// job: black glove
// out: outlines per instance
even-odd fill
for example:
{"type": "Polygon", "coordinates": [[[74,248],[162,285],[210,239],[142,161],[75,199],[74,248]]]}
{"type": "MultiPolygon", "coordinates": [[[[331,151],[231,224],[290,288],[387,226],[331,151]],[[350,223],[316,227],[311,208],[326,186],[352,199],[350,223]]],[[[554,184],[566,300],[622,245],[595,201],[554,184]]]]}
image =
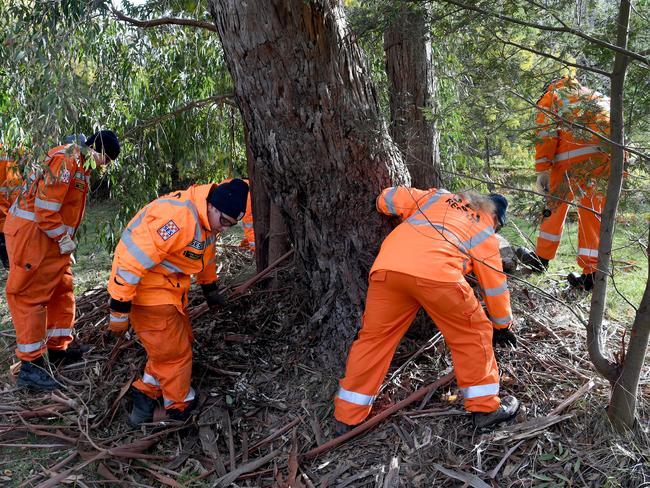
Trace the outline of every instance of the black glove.
{"type": "Polygon", "coordinates": [[[200,285],[207,303],[210,308],[215,308],[220,307],[225,305],[227,301],[226,297],[219,292],[216,283],[213,283],[205,285],[200,285]]]}
{"type": "Polygon", "coordinates": [[[5,235],[2,233],[0,233],[0,262],[2,262],[3,267],[7,270],[9,270],[9,261],[6,246],[5,239],[5,235]]]}
{"type": "Polygon", "coordinates": [[[493,329],[493,346],[499,345],[502,346],[507,346],[509,345],[515,348],[517,345],[517,341],[516,337],[509,327],[504,329],[493,329]]]}

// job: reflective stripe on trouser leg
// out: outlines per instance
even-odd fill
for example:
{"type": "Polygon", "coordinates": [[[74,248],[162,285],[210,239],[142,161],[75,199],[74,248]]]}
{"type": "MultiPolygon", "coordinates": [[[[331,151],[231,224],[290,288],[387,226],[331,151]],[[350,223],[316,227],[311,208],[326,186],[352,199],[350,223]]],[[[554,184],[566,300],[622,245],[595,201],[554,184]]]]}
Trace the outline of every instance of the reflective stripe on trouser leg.
{"type": "Polygon", "coordinates": [[[56,286],[48,303],[47,310],[47,318],[48,334],[47,347],[54,350],[64,350],[73,339],[75,312],[75,299],[73,289],[73,278],[69,263],[65,269],[56,286]]]}
{"type": "Polygon", "coordinates": [[[418,298],[443,335],[451,352],[456,379],[459,387],[464,394],[464,403],[466,410],[473,412],[488,412],[496,410],[500,406],[499,393],[499,374],[492,346],[492,325],[466,281],[454,283],[424,283],[420,288],[418,298]]]}
{"type": "Polygon", "coordinates": [[[543,219],[540,226],[535,253],[542,258],[550,260],[554,259],[560,244],[561,237],[568,209],[568,205],[561,201],[557,206],[553,205],[550,216],[543,219]]]}
{"type": "Polygon", "coordinates": [[[580,200],[581,206],[587,208],[578,208],[578,243],[577,262],[585,274],[592,273],[597,269],[598,259],[598,251],[601,225],[600,216],[586,209],[590,208],[600,213],[604,207],[605,199],[603,195],[595,192],[594,186],[584,188],[585,193],[580,200]]]}
{"type": "Polygon", "coordinates": [[[147,371],[148,367],[147,365],[141,378],[133,382],[132,386],[151,398],[156,399],[161,397],[162,393],[158,379],[147,371]]]}
{"type": "Polygon", "coordinates": [[[188,316],[182,314],[172,305],[157,305],[151,306],[133,305],[130,315],[131,323],[138,337],[146,350],[148,357],[145,373],[156,379],[159,383],[159,387],[145,383],[142,379],[134,383],[135,387],[152,397],[162,395],[166,402],[166,408],[184,409],[188,404],[186,400],[191,389],[192,354],[191,347],[192,336],[188,316]]]}
{"type": "Polygon", "coordinates": [[[357,338],[352,345],[348,356],[345,375],[340,381],[340,388],[334,399],[336,419],[349,425],[355,425],[364,420],[370,412],[374,398],[378,391],[389,367],[396,348],[412,321],[420,306],[410,295],[408,289],[405,285],[412,277],[399,273],[387,271],[376,271],[369,277],[369,285],[362,325],[357,338]]]}

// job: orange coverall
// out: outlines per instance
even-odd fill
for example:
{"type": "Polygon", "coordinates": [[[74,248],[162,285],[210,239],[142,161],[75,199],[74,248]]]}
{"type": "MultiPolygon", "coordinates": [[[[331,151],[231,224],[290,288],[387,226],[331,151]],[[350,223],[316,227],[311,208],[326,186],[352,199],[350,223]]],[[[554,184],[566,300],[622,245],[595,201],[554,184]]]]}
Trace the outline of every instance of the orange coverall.
{"type": "Polygon", "coordinates": [[[25,183],[25,189],[9,209],[4,229],[10,262],[10,270],[6,286],[7,301],[17,336],[16,356],[22,360],[31,361],[41,356],[46,348],[64,351],[72,340],[75,311],[75,302],[69,254],[61,255],[57,241],[67,234],[73,237],[83,217],[89,185],[90,170],[84,167],[84,156],[78,153],[74,145],[63,145],[50,150],[41,166],[30,173],[25,183]]]}
{"type": "MultiPolygon", "coordinates": [[[[582,208],[578,208],[578,244],[577,261],[587,275],[597,268],[600,226],[600,215],[605,203],[605,196],[597,187],[597,181],[609,178],[610,160],[609,148],[606,143],[593,134],[568,125],[562,118],[590,129],[609,138],[609,101],[598,93],[583,87],[576,80],[566,77],[550,84],[545,93],[537,103],[541,110],[537,114],[536,172],[550,171],[550,194],[571,202],[577,193],[582,208]]],[[[535,251],[539,257],[550,260],[554,258],[560,243],[568,206],[565,202],[549,199],[551,215],[542,221],[535,251]]]]}
{"type": "Polygon", "coordinates": [[[473,412],[491,412],[499,407],[499,376],[492,345],[493,328],[506,328],[512,323],[507,277],[503,274],[498,242],[494,234],[494,216],[473,209],[459,196],[442,189],[421,190],[403,187],[392,187],[384,190],[377,199],[377,210],[384,214],[398,217],[403,221],[385,239],[370,272],[369,287],[361,329],[349,352],[345,373],[334,401],[336,419],[352,426],[367,418],[398,344],[420,308],[424,307],[443,335],[451,351],[457,382],[464,396],[465,408],[473,412]],[[490,315],[489,319],[463,276],[472,271],[476,274],[490,315]]]}
{"type": "Polygon", "coordinates": [[[111,313],[111,328],[121,321],[126,329],[129,319],[149,357],[142,378],[135,381],[133,386],[151,398],[156,399],[162,396],[165,409],[184,410],[196,396],[191,384],[192,360],[192,332],[186,309],[191,275],[196,273],[198,284],[211,284],[217,280],[216,268],[215,239],[210,230],[207,213],[207,198],[213,184],[191,186],[188,190],[171,193],[155,200],[140,210],[127,226],[116,249],[108,289],[111,298],[125,303],[133,302],[130,313],[111,313]]]}
{"type": "Polygon", "coordinates": [[[22,183],[20,172],[12,158],[6,154],[2,154],[2,145],[0,145],[0,233],[3,232],[6,216],[9,209],[20,192],[22,183]]]}

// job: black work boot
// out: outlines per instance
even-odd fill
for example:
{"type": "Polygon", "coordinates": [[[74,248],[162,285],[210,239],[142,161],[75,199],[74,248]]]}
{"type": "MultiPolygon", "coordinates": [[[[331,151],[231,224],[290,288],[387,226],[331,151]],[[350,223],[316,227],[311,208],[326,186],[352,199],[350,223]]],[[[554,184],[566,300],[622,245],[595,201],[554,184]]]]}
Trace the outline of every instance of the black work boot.
{"type": "Polygon", "coordinates": [[[62,386],[55,378],[54,379],[45,368],[45,363],[42,356],[33,361],[21,361],[21,366],[17,381],[18,386],[37,391],[52,391],[62,386]]]}
{"type": "Polygon", "coordinates": [[[517,413],[520,405],[518,400],[512,396],[507,396],[501,400],[501,405],[495,412],[476,412],[472,413],[472,421],[475,429],[484,432],[492,430],[500,423],[513,419],[517,413]]]}
{"type": "Polygon", "coordinates": [[[143,423],[148,423],[152,422],[155,409],[157,405],[157,401],[144,394],[144,393],[137,389],[132,387],[130,394],[132,402],[132,407],[129,416],[129,422],[132,427],[138,427],[143,423]]]}
{"type": "Polygon", "coordinates": [[[593,289],[595,273],[591,273],[578,275],[575,271],[567,275],[567,279],[570,285],[575,288],[580,289],[587,291],[591,291],[593,289]]]}
{"type": "Polygon", "coordinates": [[[356,427],[356,425],[349,425],[344,423],[337,420],[334,420],[334,427],[333,429],[335,436],[340,436],[350,431],[356,427]]]}
{"type": "Polygon", "coordinates": [[[8,271],[10,266],[7,251],[5,240],[5,234],[0,232],[0,261],[5,269],[8,271]]]}
{"type": "Polygon", "coordinates": [[[48,359],[51,363],[62,364],[70,364],[81,361],[83,359],[83,355],[90,350],[90,346],[78,344],[74,342],[68,345],[67,349],[63,350],[48,349],[48,359]]]}
{"type": "Polygon", "coordinates": [[[515,255],[521,263],[535,273],[541,273],[547,270],[549,265],[549,260],[544,258],[539,257],[536,253],[524,247],[518,247],[515,251],[515,255]]]}
{"type": "Polygon", "coordinates": [[[173,408],[171,409],[167,409],[166,412],[170,419],[178,421],[184,422],[189,419],[191,415],[193,410],[195,409],[198,404],[198,397],[195,397],[186,408],[182,410],[173,408]]]}

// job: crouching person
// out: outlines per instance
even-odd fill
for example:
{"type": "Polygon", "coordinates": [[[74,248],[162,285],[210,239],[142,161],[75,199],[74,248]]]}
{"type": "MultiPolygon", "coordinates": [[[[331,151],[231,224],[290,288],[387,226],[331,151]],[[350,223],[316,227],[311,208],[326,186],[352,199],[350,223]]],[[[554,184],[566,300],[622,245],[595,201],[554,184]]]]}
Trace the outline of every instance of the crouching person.
{"type": "Polygon", "coordinates": [[[130,322],[148,355],[143,376],[132,384],[133,407],[130,413],[130,423],[135,426],[152,421],[157,402],[160,398],[170,418],[186,421],[197,401],[196,394],[191,385],[193,335],[186,308],[190,283],[190,275],[195,274],[209,306],[222,305],[225,300],[217,291],[216,257],[214,244],[215,236],[225,229],[234,225],[242,218],[246,210],[248,186],[244,181],[236,179],[220,185],[199,185],[160,197],[141,209],[127,226],[116,249],[108,289],[110,296],[110,330],[118,336],[126,331],[130,322]]]}
{"type": "Polygon", "coordinates": [[[501,400],[499,396],[499,375],[492,342],[516,345],[516,338],[509,329],[512,322],[509,293],[495,233],[505,224],[507,201],[502,195],[454,194],[442,189],[421,190],[403,187],[386,188],[377,199],[377,211],[403,221],[385,239],[370,272],[366,306],[360,331],[349,352],[345,373],[334,401],[337,434],[364,420],[369,414],[398,344],[421,307],[425,309],[443,335],[451,353],[458,385],[463,395],[466,410],[471,412],[475,427],[485,429],[515,416],[519,406],[518,400],[510,396],[501,400]],[[473,271],[478,281],[489,312],[488,317],[463,276],[473,271]]]}

